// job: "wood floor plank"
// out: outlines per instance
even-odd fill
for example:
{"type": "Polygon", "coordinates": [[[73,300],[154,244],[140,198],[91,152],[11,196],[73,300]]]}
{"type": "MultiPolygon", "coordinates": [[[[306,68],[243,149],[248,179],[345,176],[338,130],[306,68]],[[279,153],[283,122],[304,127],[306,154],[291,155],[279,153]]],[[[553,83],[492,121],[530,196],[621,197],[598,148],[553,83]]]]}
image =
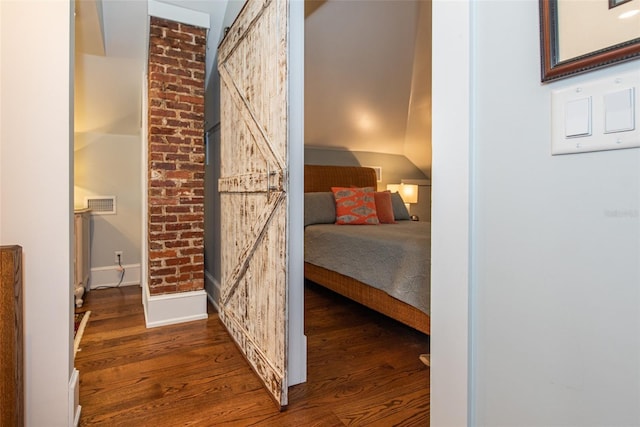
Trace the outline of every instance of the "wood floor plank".
{"type": "Polygon", "coordinates": [[[429,425],[429,404],[422,399],[422,391],[415,391],[412,393],[407,393],[399,395],[393,400],[381,403],[379,399],[366,399],[356,402],[351,408],[340,408],[337,412],[342,423],[346,425],[387,426],[398,426],[429,425]],[[407,412],[413,412],[413,417],[407,417],[407,412]]]}
{"type": "Polygon", "coordinates": [[[80,374],[81,426],[304,426],[390,425],[407,426],[424,426],[429,424],[429,369],[417,357],[429,349],[429,337],[309,282],[305,291],[305,331],[308,342],[308,382],[289,388],[289,408],[280,413],[232,341],[210,306],[208,319],[150,329],[145,328],[140,288],[132,286],[105,290],[93,290],[87,294],[84,310],[92,310],[75,362],[80,374]]]}

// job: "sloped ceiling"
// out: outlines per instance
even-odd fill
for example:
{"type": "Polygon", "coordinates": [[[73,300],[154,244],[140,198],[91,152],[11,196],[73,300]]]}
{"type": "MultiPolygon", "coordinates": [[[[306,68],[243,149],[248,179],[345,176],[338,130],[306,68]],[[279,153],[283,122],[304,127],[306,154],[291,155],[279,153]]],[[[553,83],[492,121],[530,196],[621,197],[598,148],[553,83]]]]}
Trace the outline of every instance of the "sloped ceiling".
{"type": "Polygon", "coordinates": [[[430,45],[430,4],[423,1],[330,1],[313,2],[313,7],[307,7],[307,17],[305,21],[305,145],[322,148],[341,148],[353,151],[366,151],[405,155],[425,173],[430,176],[430,51],[425,51],[430,45]]]}
{"type": "MultiPolygon", "coordinates": [[[[306,9],[305,32],[305,144],[310,146],[405,155],[426,174],[430,175],[430,59],[430,52],[423,52],[430,43],[430,15],[425,19],[426,1],[321,0],[308,2],[306,9]]],[[[94,35],[103,33],[104,59],[81,56],[102,56],[99,51],[82,48],[77,62],[76,81],[86,85],[77,92],[77,107],[84,111],[85,129],[110,128],[113,133],[130,133],[139,123],[139,100],[146,47],[147,0],[76,0],[83,6],[91,6],[95,12],[78,14],[78,19],[93,15],[94,35]],[[96,18],[102,10],[102,27],[96,26],[96,18]],[[118,71],[119,63],[124,71],[118,71]],[[90,69],[91,75],[84,74],[90,69]]],[[[217,46],[225,25],[229,25],[243,4],[243,0],[160,0],[178,6],[209,13],[211,26],[208,38],[207,70],[212,71],[217,46]]],[[[207,95],[215,93],[214,89],[207,87],[207,95]]],[[[84,43],[85,35],[78,34],[84,43]]]]}
{"type": "MultiPolygon", "coordinates": [[[[90,1],[101,2],[103,11],[106,55],[111,56],[141,59],[145,57],[147,36],[146,29],[148,1],[144,0],[76,0],[81,2],[90,1]]],[[[206,13],[210,15],[210,31],[213,36],[213,40],[217,40],[215,34],[220,34],[222,21],[229,2],[237,2],[240,0],[152,0],[158,3],[165,3],[206,13]]]]}
{"type": "MultiPolygon", "coordinates": [[[[148,2],[144,0],[76,0],[75,120],[77,132],[95,132],[117,134],[139,134],[141,122],[141,99],[144,64],[148,38],[146,33],[148,2]]],[[[217,34],[221,32],[228,1],[194,0],[164,0],[160,2],[208,13],[210,17],[210,45],[207,54],[207,69],[212,68],[214,56],[211,52],[211,48],[215,54],[218,38],[217,34]]],[[[231,0],[231,3],[239,3],[239,0],[231,0]]]]}
{"type": "Polygon", "coordinates": [[[75,50],[77,52],[95,55],[105,55],[104,42],[104,36],[102,2],[101,0],[75,0],[75,27],[76,43],[75,50]]]}

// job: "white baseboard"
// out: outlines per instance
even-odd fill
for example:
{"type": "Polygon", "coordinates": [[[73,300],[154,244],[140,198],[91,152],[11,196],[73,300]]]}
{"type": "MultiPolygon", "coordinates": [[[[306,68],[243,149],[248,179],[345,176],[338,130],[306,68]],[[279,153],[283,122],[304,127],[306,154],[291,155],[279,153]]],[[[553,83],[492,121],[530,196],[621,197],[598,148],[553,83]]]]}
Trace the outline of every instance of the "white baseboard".
{"type": "MultiPolygon", "coordinates": [[[[117,266],[109,266],[105,267],[97,267],[91,269],[89,285],[89,289],[94,289],[102,287],[113,287],[118,285],[121,276],[121,272],[117,266]]],[[[141,268],[140,264],[129,264],[127,265],[123,265],[125,272],[122,282],[119,286],[140,285],[141,268]]]]}
{"type": "Polygon", "coordinates": [[[151,295],[147,286],[143,286],[143,302],[146,326],[150,328],[198,320],[207,318],[207,293],[203,290],[168,294],[156,295],[151,295]]]}
{"type": "Polygon", "coordinates": [[[81,407],[79,404],[79,371],[74,368],[72,372],[71,377],[69,381],[69,391],[68,395],[69,409],[69,427],[75,427],[79,426],[79,423],[81,411],[81,407]]]}
{"type": "Polygon", "coordinates": [[[219,282],[205,269],[205,290],[207,293],[207,297],[209,301],[213,306],[218,313],[219,311],[219,306],[218,302],[219,300],[221,287],[219,282]]]}

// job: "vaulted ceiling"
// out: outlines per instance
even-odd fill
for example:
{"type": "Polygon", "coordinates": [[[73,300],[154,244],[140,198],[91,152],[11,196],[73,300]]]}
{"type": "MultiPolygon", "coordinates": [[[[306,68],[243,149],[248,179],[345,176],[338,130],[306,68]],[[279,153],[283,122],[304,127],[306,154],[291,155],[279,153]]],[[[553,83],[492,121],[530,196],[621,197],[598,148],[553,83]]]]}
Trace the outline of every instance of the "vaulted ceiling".
{"type": "MultiPolygon", "coordinates": [[[[316,147],[403,154],[430,176],[430,1],[366,1],[321,0],[307,2],[305,28],[305,144],[316,147]]],[[[135,132],[140,122],[139,104],[146,47],[147,1],[76,0],[77,59],[76,80],[84,83],[76,95],[79,126],[85,130],[108,130],[123,133],[135,132]]],[[[210,76],[213,69],[216,50],[225,26],[230,24],[243,4],[243,0],[155,0],[208,13],[210,17],[207,57],[207,70],[210,76]]],[[[207,96],[216,96],[215,87],[207,87],[207,96]]]]}
{"type": "Polygon", "coordinates": [[[305,18],[305,144],[316,147],[341,148],[353,151],[367,151],[405,155],[429,177],[431,164],[430,132],[431,102],[430,96],[431,64],[430,3],[423,1],[325,1],[313,3],[313,11],[305,18]]]}

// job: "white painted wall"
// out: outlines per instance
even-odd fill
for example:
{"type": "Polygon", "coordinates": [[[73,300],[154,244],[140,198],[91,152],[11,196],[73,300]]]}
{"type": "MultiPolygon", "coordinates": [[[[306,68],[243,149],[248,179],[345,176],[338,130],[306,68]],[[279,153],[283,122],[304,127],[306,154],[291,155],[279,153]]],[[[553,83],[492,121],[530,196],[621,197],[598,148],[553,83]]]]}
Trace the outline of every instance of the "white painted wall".
{"type": "MultiPolygon", "coordinates": [[[[123,251],[122,263],[128,265],[141,263],[141,195],[140,187],[141,117],[140,86],[143,64],[141,60],[114,56],[98,56],[78,53],[75,62],[75,106],[74,183],[75,187],[74,206],[78,208],[85,206],[85,198],[89,196],[116,196],[117,211],[116,215],[91,215],[91,268],[114,267],[114,251],[123,251]]],[[[114,270],[113,275],[117,284],[119,273],[114,270]]]]}
{"type": "Polygon", "coordinates": [[[640,149],[635,149],[551,157],[550,152],[550,91],[627,71],[640,72],[640,60],[545,85],[540,85],[538,13],[537,0],[514,2],[485,1],[476,3],[472,35],[474,42],[473,162],[472,291],[472,399],[474,424],[519,426],[546,425],[599,426],[604,425],[640,425],[640,195],[640,149]]]}
{"type": "Polygon", "coordinates": [[[638,60],[541,86],[537,0],[515,2],[434,2],[434,67],[433,284],[431,400],[431,425],[446,426],[639,425],[640,417],[640,226],[638,213],[640,202],[640,152],[636,149],[555,157],[550,156],[550,90],[638,69],[638,60]],[[470,229],[471,269],[465,240],[458,237],[470,229]],[[447,234],[457,241],[455,248],[439,240],[447,234]],[[468,175],[471,188],[471,202],[463,187],[468,175]],[[469,322],[471,342],[466,334],[469,322]]]}
{"type": "MultiPolygon", "coordinates": [[[[116,196],[116,214],[91,216],[91,268],[114,267],[114,251],[123,251],[122,264],[139,264],[141,260],[141,181],[140,171],[141,159],[141,135],[133,135],[85,132],[76,134],[74,153],[75,157],[75,207],[83,207],[87,196],[116,196]]],[[[138,97],[137,103],[141,104],[138,97]]]]}
{"type": "Polygon", "coordinates": [[[73,363],[72,348],[71,240],[72,232],[72,91],[71,44],[72,12],[69,0],[61,1],[0,1],[1,16],[0,31],[2,40],[0,78],[1,89],[0,180],[1,244],[20,244],[23,248],[24,285],[26,426],[69,426],[70,420],[68,392],[73,363]]]}
{"type": "Polygon", "coordinates": [[[75,131],[81,133],[98,133],[120,135],[140,135],[141,115],[140,99],[141,93],[141,82],[140,75],[143,70],[143,61],[139,58],[129,58],[114,56],[100,56],[77,53],[74,70],[76,74],[74,100],[76,108],[75,115],[75,131]]]}

